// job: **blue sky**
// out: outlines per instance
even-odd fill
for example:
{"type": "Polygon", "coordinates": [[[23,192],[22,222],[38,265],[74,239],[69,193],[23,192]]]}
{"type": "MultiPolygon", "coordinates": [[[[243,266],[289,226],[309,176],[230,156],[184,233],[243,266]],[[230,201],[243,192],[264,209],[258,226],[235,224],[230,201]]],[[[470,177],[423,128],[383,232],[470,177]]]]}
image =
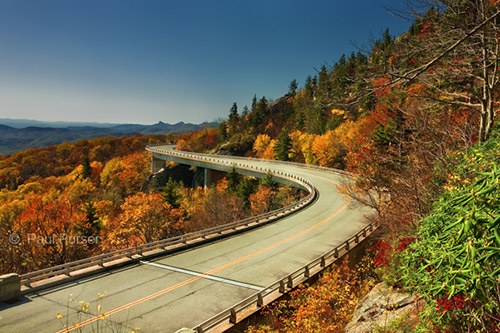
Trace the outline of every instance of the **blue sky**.
{"type": "Polygon", "coordinates": [[[0,118],[24,118],[51,121],[89,121],[123,123],[200,122],[227,116],[232,103],[237,102],[240,109],[251,102],[253,95],[275,99],[286,93],[290,80],[295,79],[303,86],[305,77],[324,64],[332,64],[344,53],[348,54],[357,50],[355,45],[368,46],[371,39],[380,37],[386,27],[396,37],[409,27],[409,23],[388,13],[384,7],[399,8],[401,0],[383,0],[379,1],[295,0],[142,0],[0,0],[0,118]]]}

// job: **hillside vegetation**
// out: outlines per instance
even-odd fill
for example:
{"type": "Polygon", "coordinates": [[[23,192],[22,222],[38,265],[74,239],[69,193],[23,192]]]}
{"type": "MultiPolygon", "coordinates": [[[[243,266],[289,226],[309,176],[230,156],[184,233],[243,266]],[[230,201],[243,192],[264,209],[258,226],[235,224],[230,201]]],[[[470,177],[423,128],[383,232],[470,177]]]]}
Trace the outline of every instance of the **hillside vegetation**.
{"type": "Polygon", "coordinates": [[[169,178],[165,183],[149,182],[151,166],[151,154],[145,151],[145,145],[166,142],[168,138],[162,134],[131,137],[109,137],[64,144],[16,153],[0,161],[0,230],[3,240],[0,244],[0,274],[15,272],[20,274],[84,258],[89,256],[150,242],[230,222],[269,211],[294,202],[302,195],[297,189],[277,186],[268,175],[260,181],[231,172],[214,186],[207,189],[186,187],[181,183],[169,178]]]}

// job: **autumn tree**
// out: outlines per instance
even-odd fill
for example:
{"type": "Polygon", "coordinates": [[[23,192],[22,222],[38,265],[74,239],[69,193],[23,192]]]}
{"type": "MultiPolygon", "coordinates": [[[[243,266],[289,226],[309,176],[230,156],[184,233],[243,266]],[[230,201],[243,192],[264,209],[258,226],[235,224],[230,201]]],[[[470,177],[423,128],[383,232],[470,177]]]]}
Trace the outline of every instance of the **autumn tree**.
{"type": "Polygon", "coordinates": [[[269,187],[265,186],[261,186],[256,192],[251,194],[248,199],[252,213],[256,215],[265,213],[271,210],[273,206],[272,202],[273,196],[273,190],[269,187]]]}
{"type": "Polygon", "coordinates": [[[84,247],[80,244],[71,240],[76,235],[75,228],[85,217],[84,213],[71,204],[64,200],[64,198],[60,198],[44,202],[41,200],[34,200],[30,202],[24,211],[16,221],[14,228],[15,232],[25,238],[21,244],[25,253],[24,263],[32,269],[38,269],[53,265],[61,264],[65,262],[78,259],[83,255],[84,247]]]}
{"type": "Polygon", "coordinates": [[[118,248],[132,246],[157,240],[169,237],[182,232],[182,211],[174,208],[169,204],[165,202],[160,194],[147,194],[140,192],[126,198],[121,208],[121,212],[114,224],[115,228],[109,229],[108,240],[118,248]]]}
{"type": "Polygon", "coordinates": [[[226,191],[223,186],[219,186],[209,188],[208,191],[200,191],[202,194],[198,203],[190,209],[189,220],[185,222],[187,230],[194,231],[236,221],[245,217],[248,213],[245,209],[243,199],[233,193],[226,191]]]}
{"type": "Polygon", "coordinates": [[[500,75],[498,68],[500,61],[500,24],[499,19],[500,13],[499,4],[489,0],[465,0],[455,1],[433,0],[419,0],[414,8],[431,8],[425,14],[413,9],[411,13],[416,17],[414,26],[401,42],[405,43],[409,51],[399,55],[400,63],[407,63],[409,66],[394,66],[391,72],[396,81],[410,81],[417,80],[436,92],[439,101],[445,105],[452,105],[456,108],[474,110],[479,116],[477,138],[480,142],[487,140],[495,119],[495,113],[498,108],[497,100],[499,91],[500,75]]]}
{"type": "Polygon", "coordinates": [[[259,134],[254,142],[253,146],[253,150],[256,154],[256,157],[266,159],[273,159],[273,158],[275,154],[274,149],[276,142],[276,140],[271,139],[269,135],[265,134],[259,134]]]}

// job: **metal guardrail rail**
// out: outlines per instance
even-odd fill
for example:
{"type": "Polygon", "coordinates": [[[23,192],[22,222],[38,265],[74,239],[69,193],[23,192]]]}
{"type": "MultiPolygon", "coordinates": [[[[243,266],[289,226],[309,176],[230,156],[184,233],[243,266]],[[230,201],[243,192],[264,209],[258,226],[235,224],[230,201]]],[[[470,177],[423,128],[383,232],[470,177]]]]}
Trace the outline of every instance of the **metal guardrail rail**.
{"type": "Polygon", "coordinates": [[[348,252],[377,229],[379,225],[377,222],[373,222],[354,235],[343,243],[313,260],[307,264],[269,285],[258,292],[235,304],[231,307],[192,328],[199,333],[211,331],[224,324],[236,324],[238,320],[238,314],[244,313],[254,312],[289,291],[334,262],[348,252]]]}
{"type": "MultiPolygon", "coordinates": [[[[355,175],[347,171],[333,168],[308,164],[286,161],[257,158],[226,155],[209,154],[194,152],[175,151],[171,150],[160,149],[156,148],[160,146],[165,146],[165,144],[154,144],[146,146],[146,150],[154,152],[176,156],[188,157],[190,155],[199,156],[198,160],[212,161],[216,158],[228,158],[233,160],[256,161],[279,164],[284,164],[291,165],[303,168],[310,169],[320,170],[331,173],[339,174],[353,178],[355,178],[355,175]]],[[[232,164],[230,162],[226,164],[232,164]]]]}
{"type": "MultiPolygon", "coordinates": [[[[32,283],[57,276],[61,276],[61,283],[66,279],[74,277],[71,273],[87,268],[94,267],[98,270],[110,267],[119,260],[136,260],[144,255],[144,253],[156,250],[164,251],[173,249],[180,247],[189,243],[194,244],[198,242],[202,242],[210,238],[217,237],[228,232],[239,230],[260,224],[265,224],[291,214],[305,207],[315,200],[317,193],[313,185],[307,180],[301,177],[281,171],[274,172],[268,169],[237,163],[228,163],[225,164],[233,165],[238,168],[254,171],[268,172],[275,176],[292,182],[300,185],[307,189],[309,195],[295,203],[270,212],[241,220],[210,228],[186,234],[111,252],[51,267],[24,274],[20,276],[21,284],[27,287],[31,287],[32,283]]],[[[196,154],[189,154],[173,151],[154,149],[148,146],[147,149],[151,151],[156,151],[186,158],[216,162],[213,156],[207,157],[196,154]]],[[[28,288],[25,292],[29,292],[28,288]]]]}

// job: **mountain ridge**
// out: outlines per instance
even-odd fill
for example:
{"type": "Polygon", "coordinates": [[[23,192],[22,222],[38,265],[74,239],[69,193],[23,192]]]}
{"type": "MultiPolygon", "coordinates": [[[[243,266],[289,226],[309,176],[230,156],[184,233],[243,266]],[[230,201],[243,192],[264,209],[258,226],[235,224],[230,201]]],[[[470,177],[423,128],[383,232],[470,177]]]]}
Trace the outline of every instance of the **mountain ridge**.
{"type": "MultiPolygon", "coordinates": [[[[181,121],[175,124],[170,124],[160,121],[152,125],[130,124],[114,124],[108,127],[103,127],[89,126],[88,123],[80,123],[84,126],[50,127],[52,126],[36,126],[30,125],[22,128],[18,128],[2,123],[3,119],[0,119],[0,155],[6,155],[32,148],[44,147],[65,142],[72,142],[84,139],[91,139],[99,137],[110,136],[120,137],[123,136],[132,136],[138,134],[180,134],[194,132],[202,129],[215,127],[217,123],[211,122],[203,122],[199,124],[185,123],[181,121]]],[[[44,122],[34,121],[42,124],[44,122]]],[[[67,123],[70,124],[80,124],[78,123],[67,123]]]]}

